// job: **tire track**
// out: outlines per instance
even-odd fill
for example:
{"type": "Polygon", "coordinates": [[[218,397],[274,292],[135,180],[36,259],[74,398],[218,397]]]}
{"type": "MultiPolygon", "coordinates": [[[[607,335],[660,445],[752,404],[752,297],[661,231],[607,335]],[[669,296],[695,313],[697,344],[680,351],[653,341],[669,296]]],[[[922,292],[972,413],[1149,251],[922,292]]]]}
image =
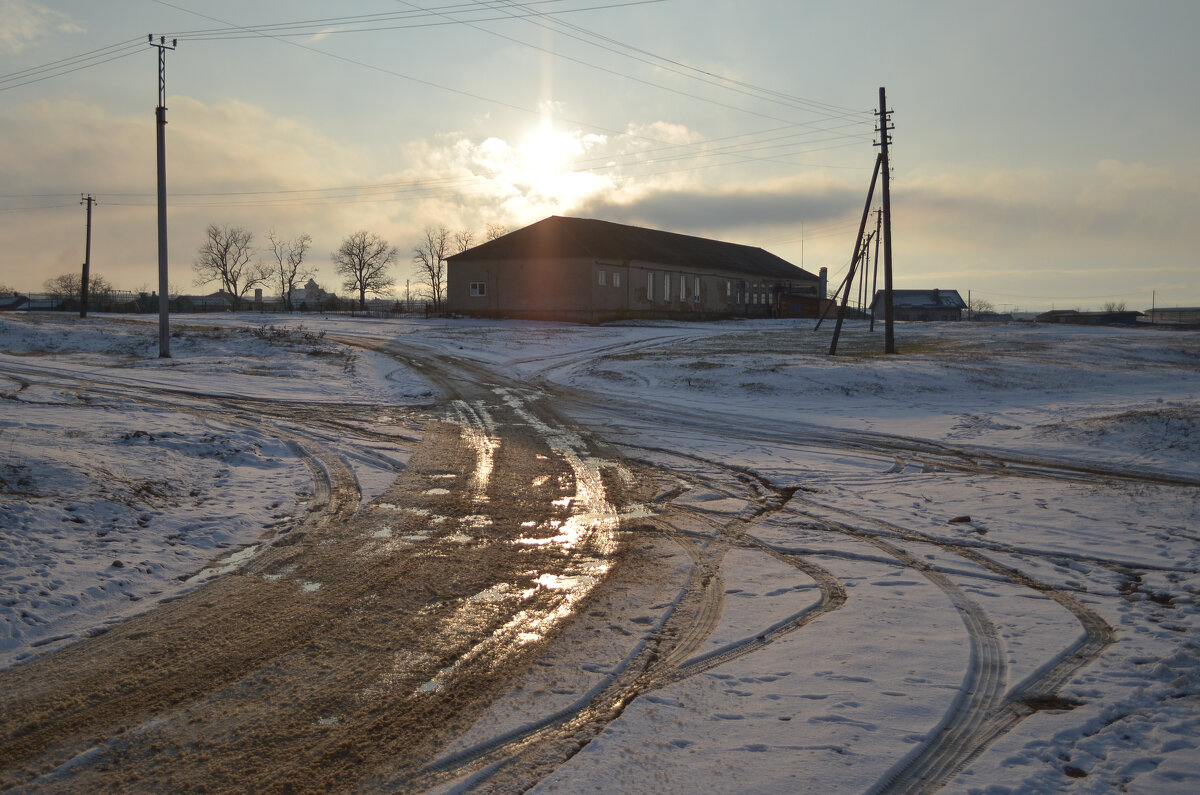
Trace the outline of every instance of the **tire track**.
{"type": "MultiPolygon", "coordinates": [[[[536,722],[435,762],[415,777],[395,783],[406,791],[424,791],[458,781],[455,791],[490,792],[521,792],[562,765],[617,719],[640,696],[700,674],[762,648],[845,604],[847,593],[832,573],[795,555],[775,550],[746,535],[741,528],[752,520],[783,509],[786,499],[758,478],[742,473],[733,481],[743,486],[742,498],[758,505],[751,518],[737,517],[723,521],[699,511],[676,506],[645,523],[683,549],[694,564],[680,595],[658,628],[623,662],[608,683],[572,706],[536,722]],[[714,654],[695,659],[695,654],[721,623],[725,584],[719,568],[726,553],[734,544],[761,551],[808,574],[819,585],[820,601],[804,612],[714,654]],[[671,519],[672,512],[685,513],[714,527],[716,537],[696,538],[678,531],[671,519]]],[[[665,500],[678,493],[667,491],[665,500]]]]}
{"type": "MultiPolygon", "coordinates": [[[[1097,658],[1116,636],[1105,620],[1065,590],[1046,585],[1009,566],[998,563],[977,550],[814,501],[796,491],[776,492],[777,501],[809,506],[844,515],[861,524],[874,525],[903,540],[937,546],[993,572],[1012,584],[1034,590],[1057,602],[1080,622],[1085,636],[1053,658],[1006,696],[1007,666],[999,633],[984,609],[945,574],[875,533],[799,510],[831,531],[872,545],[905,567],[920,574],[943,592],[959,614],[970,640],[971,658],[960,692],[929,740],[886,773],[870,792],[875,793],[912,793],[933,791],[943,786],[993,742],[1035,711],[1031,704],[1054,695],[1078,670],[1097,658]]],[[[767,479],[748,469],[659,448],[641,449],[684,459],[730,473],[735,478],[756,480],[760,494],[775,490],[767,479]]],[[[708,669],[755,649],[757,638],[706,666],[679,672],[680,677],[708,669]]],[[[1077,468],[1067,475],[1073,478],[1081,475],[1077,468]]],[[[751,539],[757,547],[770,550],[768,546],[751,539]]]]}

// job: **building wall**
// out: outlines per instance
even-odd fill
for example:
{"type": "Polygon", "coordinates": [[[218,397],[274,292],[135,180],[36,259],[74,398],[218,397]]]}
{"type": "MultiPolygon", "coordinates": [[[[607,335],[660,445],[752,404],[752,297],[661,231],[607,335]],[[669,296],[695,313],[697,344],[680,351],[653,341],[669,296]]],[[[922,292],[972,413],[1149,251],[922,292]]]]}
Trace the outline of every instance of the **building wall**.
{"type": "Polygon", "coordinates": [[[593,322],[626,317],[641,318],[747,316],[769,317],[779,314],[783,303],[781,295],[790,285],[816,290],[818,282],[804,283],[752,277],[739,273],[662,266],[647,262],[578,258],[528,261],[460,261],[449,263],[447,286],[447,310],[453,313],[483,316],[513,316],[593,322]]]}

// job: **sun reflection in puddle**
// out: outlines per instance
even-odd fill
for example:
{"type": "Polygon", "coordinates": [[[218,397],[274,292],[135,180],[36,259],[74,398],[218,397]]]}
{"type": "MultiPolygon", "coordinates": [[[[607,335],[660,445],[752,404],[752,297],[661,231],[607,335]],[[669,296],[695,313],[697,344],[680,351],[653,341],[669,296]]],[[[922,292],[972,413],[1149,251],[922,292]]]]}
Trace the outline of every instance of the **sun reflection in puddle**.
{"type": "Polygon", "coordinates": [[[495,452],[500,444],[492,417],[482,404],[471,404],[464,401],[455,401],[452,405],[453,416],[451,420],[462,427],[463,438],[476,453],[476,465],[473,473],[471,487],[475,502],[488,502],[487,491],[494,465],[495,452]]]}
{"type": "Polygon", "coordinates": [[[507,644],[522,646],[542,640],[557,623],[572,614],[576,606],[600,581],[609,568],[608,564],[594,558],[584,558],[578,561],[578,573],[564,574],[543,573],[533,578],[531,588],[519,589],[511,583],[501,582],[480,591],[465,600],[450,625],[470,623],[473,606],[481,604],[496,605],[511,601],[516,604],[525,603],[540,593],[550,595],[550,604],[542,607],[521,609],[503,625],[492,632],[490,636],[476,644],[451,665],[441,668],[433,678],[416,688],[418,695],[442,691],[448,678],[458,669],[498,645],[502,647],[507,644]]]}
{"type": "MultiPolygon", "coordinates": [[[[609,569],[608,557],[615,553],[620,516],[607,498],[601,469],[612,464],[591,457],[585,440],[567,429],[552,426],[531,412],[521,392],[502,388],[494,390],[510,410],[545,442],[551,452],[569,465],[571,473],[557,478],[564,490],[574,487],[574,493],[553,501],[554,508],[571,513],[566,518],[541,522],[527,521],[520,524],[530,535],[515,540],[518,544],[542,546],[558,545],[565,555],[560,572],[529,572],[528,587],[506,582],[496,584],[463,600],[444,626],[451,628],[477,626],[503,616],[506,609],[517,610],[501,625],[471,647],[452,664],[442,668],[430,679],[415,689],[416,694],[440,692],[455,671],[479,658],[492,659],[510,649],[542,641],[558,623],[566,619],[601,581],[609,569]]],[[[463,427],[463,438],[475,449],[477,465],[471,486],[480,502],[490,478],[498,441],[491,416],[482,406],[460,402],[454,403],[454,420],[463,427]]],[[[479,519],[492,523],[486,516],[464,517],[461,526],[469,528],[479,519]]],[[[532,481],[534,488],[549,484],[551,476],[539,476],[532,481]]],[[[537,460],[549,460],[547,455],[537,454],[537,460]]]]}

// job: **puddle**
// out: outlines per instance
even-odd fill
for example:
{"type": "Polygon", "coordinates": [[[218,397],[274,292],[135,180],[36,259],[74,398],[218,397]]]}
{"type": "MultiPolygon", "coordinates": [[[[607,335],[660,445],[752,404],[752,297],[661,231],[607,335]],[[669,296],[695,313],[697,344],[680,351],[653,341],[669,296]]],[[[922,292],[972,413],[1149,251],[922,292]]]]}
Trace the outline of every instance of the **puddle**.
{"type": "Polygon", "coordinates": [[[436,496],[441,496],[450,494],[450,491],[447,489],[438,487],[440,488],[435,488],[427,489],[424,493],[425,495],[436,496]]]}
{"type": "Polygon", "coordinates": [[[205,581],[209,579],[229,573],[237,569],[251,558],[258,550],[260,545],[251,545],[235,552],[220,560],[212,566],[204,568],[196,574],[183,581],[188,584],[193,584],[205,581]]]}
{"type": "Polygon", "coordinates": [[[502,601],[508,596],[512,589],[512,587],[509,583],[501,582],[474,595],[468,598],[468,601],[475,602],[496,603],[502,601]]]}
{"type": "Polygon", "coordinates": [[[470,488],[473,492],[473,499],[478,502],[486,502],[488,498],[486,493],[494,467],[494,455],[501,442],[496,435],[494,421],[483,404],[470,404],[463,401],[455,401],[453,405],[454,419],[462,428],[463,438],[476,453],[476,464],[470,488]]]}
{"type": "Polygon", "coordinates": [[[389,538],[393,535],[393,531],[390,526],[386,526],[379,530],[378,530],[371,534],[371,537],[376,539],[383,538],[389,538]]]}
{"type": "Polygon", "coordinates": [[[321,587],[321,583],[313,582],[306,582],[301,585],[301,591],[308,593],[312,593],[318,591],[321,587]]]}
{"type": "Polygon", "coordinates": [[[432,513],[429,509],[417,507],[406,507],[398,506],[392,503],[379,503],[375,506],[381,509],[404,512],[427,518],[432,524],[439,524],[446,521],[448,517],[441,515],[432,513]]]}
{"type": "Polygon", "coordinates": [[[268,582],[274,582],[293,573],[297,570],[297,565],[291,564],[283,568],[276,573],[264,574],[262,575],[262,579],[268,582]]]}

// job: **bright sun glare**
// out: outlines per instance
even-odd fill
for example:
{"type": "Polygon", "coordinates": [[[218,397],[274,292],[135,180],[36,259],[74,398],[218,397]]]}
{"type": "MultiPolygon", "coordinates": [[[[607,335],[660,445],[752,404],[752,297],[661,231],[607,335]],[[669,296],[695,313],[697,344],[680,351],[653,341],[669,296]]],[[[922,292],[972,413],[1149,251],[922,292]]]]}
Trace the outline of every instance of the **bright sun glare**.
{"type": "Polygon", "coordinates": [[[578,152],[578,143],[572,136],[546,128],[541,128],[527,137],[520,147],[524,168],[531,172],[543,174],[554,174],[571,169],[573,158],[578,152]]]}

